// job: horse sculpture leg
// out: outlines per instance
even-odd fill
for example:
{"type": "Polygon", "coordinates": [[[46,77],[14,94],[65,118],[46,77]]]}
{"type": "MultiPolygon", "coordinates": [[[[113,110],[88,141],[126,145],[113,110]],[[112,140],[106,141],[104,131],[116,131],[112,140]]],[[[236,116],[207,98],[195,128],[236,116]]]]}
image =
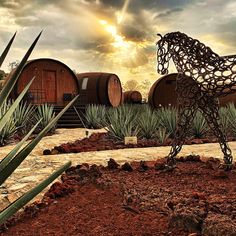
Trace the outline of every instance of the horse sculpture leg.
{"type": "Polygon", "coordinates": [[[167,164],[170,165],[174,165],[176,156],[181,150],[188,132],[192,123],[193,118],[196,111],[196,98],[198,95],[198,88],[195,83],[191,80],[184,78],[178,78],[177,83],[178,105],[179,103],[178,110],[178,118],[177,127],[172,145],[170,152],[167,157],[167,164]]]}
{"type": "Polygon", "coordinates": [[[214,134],[218,139],[221,149],[224,155],[224,162],[227,170],[232,168],[232,163],[233,159],[231,151],[227,143],[227,140],[225,135],[222,131],[221,126],[222,128],[222,125],[219,119],[219,108],[218,101],[214,98],[205,96],[200,102],[199,100],[199,107],[202,111],[205,116],[207,122],[209,126],[214,134]]]}
{"type": "MultiPolygon", "coordinates": [[[[188,132],[190,129],[191,124],[194,116],[195,110],[196,109],[191,109],[191,107],[184,107],[181,109],[180,107],[179,111],[177,127],[175,134],[174,141],[173,139],[172,146],[170,152],[167,157],[167,164],[169,165],[173,165],[175,162],[175,158],[177,155],[181,150],[188,132]]],[[[185,104],[183,103],[182,103],[183,105],[185,104]]],[[[194,105],[193,102],[192,105],[194,105]]]]}

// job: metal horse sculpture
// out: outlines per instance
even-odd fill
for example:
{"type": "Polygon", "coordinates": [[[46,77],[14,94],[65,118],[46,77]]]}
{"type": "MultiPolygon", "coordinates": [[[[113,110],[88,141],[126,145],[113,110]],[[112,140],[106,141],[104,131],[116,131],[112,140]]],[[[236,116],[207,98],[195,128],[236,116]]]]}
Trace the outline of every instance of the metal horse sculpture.
{"type": "Polygon", "coordinates": [[[227,144],[226,136],[222,131],[218,113],[219,111],[219,106],[217,97],[231,93],[236,90],[236,55],[220,57],[209,48],[197,40],[187,36],[186,34],[179,32],[173,32],[162,36],[158,34],[161,38],[157,43],[157,72],[163,75],[168,73],[169,60],[172,59],[177,69],[178,73],[176,88],[178,96],[178,105],[179,111],[177,128],[170,152],[167,158],[167,165],[173,165],[175,161],[175,157],[180,151],[185,140],[186,136],[189,131],[195,112],[200,109],[213,132],[216,137],[218,138],[221,149],[224,155],[224,163],[227,169],[230,169],[232,164],[233,159],[231,151],[227,144]]]}

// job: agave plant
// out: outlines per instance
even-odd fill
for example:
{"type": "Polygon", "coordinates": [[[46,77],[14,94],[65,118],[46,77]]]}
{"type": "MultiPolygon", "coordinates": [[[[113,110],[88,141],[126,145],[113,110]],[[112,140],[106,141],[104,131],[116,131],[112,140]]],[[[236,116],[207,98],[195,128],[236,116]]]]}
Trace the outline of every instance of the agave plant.
{"type": "Polygon", "coordinates": [[[138,118],[138,123],[139,135],[140,137],[148,139],[153,138],[156,136],[156,132],[159,126],[160,121],[159,120],[157,115],[155,111],[153,111],[149,106],[145,106],[143,110],[138,118]]]}
{"type": "Polygon", "coordinates": [[[22,134],[24,134],[29,131],[32,126],[32,122],[33,114],[35,110],[35,107],[32,105],[25,102],[21,102],[16,108],[13,114],[13,118],[15,122],[16,128],[17,126],[17,131],[21,133],[22,134]]]}
{"type": "Polygon", "coordinates": [[[102,128],[105,120],[106,114],[106,110],[105,106],[101,105],[97,105],[91,104],[86,107],[85,114],[85,118],[87,126],[87,127],[96,129],[98,128],[102,128]]]}
{"type": "MultiPolygon", "coordinates": [[[[14,147],[12,151],[1,160],[0,165],[0,186],[1,186],[30,153],[42,138],[51,128],[63,114],[73,103],[77,99],[78,95],[38,134],[35,138],[23,147],[24,143],[36,128],[40,122],[40,121],[36,124],[22,140],[14,147]]],[[[48,185],[56,178],[66,169],[72,164],[68,162],[57,171],[48,178],[33,189],[25,194],[17,200],[11,204],[0,213],[0,224],[4,223],[6,220],[32,199],[48,185]]],[[[14,72],[13,76],[9,79],[3,88],[0,94],[0,109],[2,107],[17,81],[19,75],[27,60],[34,48],[41,34],[41,32],[31,46],[25,55],[17,68],[14,72]]],[[[15,101],[11,105],[7,111],[0,119],[0,132],[2,131],[10,118],[26,93],[33,81],[32,79],[15,101]]],[[[4,51],[0,59],[0,66],[4,60],[9,49],[15,36],[15,34],[4,51]]]]}
{"type": "Polygon", "coordinates": [[[132,110],[132,106],[124,105],[114,108],[109,109],[106,117],[106,121],[104,123],[104,127],[107,127],[104,129],[107,129],[109,134],[113,137],[117,139],[122,140],[125,138],[123,137],[132,136],[137,136],[138,132],[137,122],[136,121],[137,115],[133,109],[132,110]]]}
{"type": "MultiPolygon", "coordinates": [[[[219,115],[221,124],[221,128],[223,132],[226,136],[229,134],[230,130],[230,122],[229,115],[230,117],[229,113],[229,109],[231,108],[227,107],[221,107],[219,110],[219,115]]],[[[236,109],[232,107],[231,109],[236,109]]]]}
{"type": "Polygon", "coordinates": [[[157,136],[160,143],[160,144],[164,144],[169,137],[170,136],[169,132],[168,134],[165,128],[159,128],[157,132],[156,133],[157,136]]]}
{"type": "MultiPolygon", "coordinates": [[[[39,130],[41,130],[46,127],[55,116],[54,107],[51,105],[45,103],[37,107],[36,111],[35,116],[34,115],[36,121],[39,121],[40,119],[39,130]]],[[[53,125],[55,126],[52,126],[49,132],[51,132],[56,129],[54,128],[57,126],[53,125]]]]}
{"type": "Polygon", "coordinates": [[[163,107],[157,111],[157,115],[160,122],[160,127],[164,129],[166,129],[166,131],[170,136],[172,139],[174,136],[177,125],[177,111],[176,109],[172,107],[164,108],[163,107]]]}
{"type": "MultiPolygon", "coordinates": [[[[16,123],[13,117],[10,117],[7,122],[4,126],[2,130],[0,132],[0,144],[1,146],[5,145],[8,140],[15,134],[16,134],[17,126],[16,128],[16,123]]],[[[4,116],[9,109],[11,105],[11,102],[9,101],[5,101],[0,109],[0,119],[4,116]]]]}
{"type": "Polygon", "coordinates": [[[192,130],[191,130],[194,137],[197,138],[202,138],[206,133],[209,129],[208,125],[204,117],[200,111],[197,111],[195,114],[192,124],[192,130]]]}
{"type": "Polygon", "coordinates": [[[236,136],[236,109],[233,103],[231,103],[227,105],[227,111],[229,124],[231,132],[234,137],[236,136]]]}

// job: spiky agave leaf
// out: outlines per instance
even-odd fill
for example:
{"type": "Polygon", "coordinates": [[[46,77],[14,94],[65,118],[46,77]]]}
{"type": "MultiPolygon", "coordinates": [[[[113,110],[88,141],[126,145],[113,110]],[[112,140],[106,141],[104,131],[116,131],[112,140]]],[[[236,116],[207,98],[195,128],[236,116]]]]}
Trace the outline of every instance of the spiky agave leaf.
{"type": "Polygon", "coordinates": [[[36,137],[19,152],[11,161],[0,173],[0,184],[1,186],[4,182],[14,171],[22,162],[30,153],[43,137],[51,128],[58,120],[63,114],[77,99],[79,95],[77,95],[73,100],[68,103],[66,107],[46,126],[36,137]]]}
{"type": "Polygon", "coordinates": [[[71,162],[69,161],[64,165],[50,175],[50,176],[35,187],[27,192],[22,196],[14,202],[12,203],[0,213],[0,225],[2,224],[10,217],[14,214],[20,209],[24,206],[30,201],[59,176],[67,169],[71,166],[71,162]]]}
{"type": "MultiPolygon", "coordinates": [[[[10,107],[9,109],[0,120],[0,132],[4,127],[4,126],[8,121],[21,101],[24,96],[28,90],[35,78],[35,76],[27,85],[21,93],[10,107]]],[[[2,104],[3,106],[3,103],[2,104]]]]}
{"type": "Polygon", "coordinates": [[[17,32],[15,32],[15,33],[9,42],[2,54],[0,58],[0,67],[1,67],[8,53],[13,42],[17,32]]]}
{"type": "Polygon", "coordinates": [[[8,97],[17,81],[18,78],[24,66],[33,50],[37,42],[41,35],[42,31],[41,31],[32,44],[21,61],[19,65],[13,73],[9,80],[8,79],[2,90],[0,93],[0,107],[1,107],[3,103],[6,99],[8,97]]]}
{"type": "Polygon", "coordinates": [[[26,141],[34,131],[39,124],[41,120],[39,120],[35,125],[27,134],[22,140],[18,143],[17,144],[10,153],[6,154],[8,155],[2,159],[0,163],[0,174],[1,172],[10,162],[20,149],[26,141]]]}

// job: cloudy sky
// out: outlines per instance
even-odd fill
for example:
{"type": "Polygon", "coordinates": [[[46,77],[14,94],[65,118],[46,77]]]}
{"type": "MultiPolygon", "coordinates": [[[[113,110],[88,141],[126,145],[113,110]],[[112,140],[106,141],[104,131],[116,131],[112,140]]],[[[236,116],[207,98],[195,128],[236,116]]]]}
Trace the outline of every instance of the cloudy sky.
{"type": "Polygon", "coordinates": [[[156,53],[155,42],[157,41],[156,32],[163,34],[173,31],[180,31],[198,39],[209,46],[219,54],[225,55],[230,54],[236,54],[236,0],[231,0],[0,0],[0,38],[1,52],[16,29],[18,33],[10,53],[3,67],[6,71],[9,63],[16,60],[20,60],[28,47],[40,30],[44,29],[42,36],[31,57],[31,58],[50,57],[60,60],[78,72],[93,71],[101,71],[117,73],[123,82],[132,79],[140,81],[146,80],[155,81],[159,76],[156,71],[156,53]]]}

